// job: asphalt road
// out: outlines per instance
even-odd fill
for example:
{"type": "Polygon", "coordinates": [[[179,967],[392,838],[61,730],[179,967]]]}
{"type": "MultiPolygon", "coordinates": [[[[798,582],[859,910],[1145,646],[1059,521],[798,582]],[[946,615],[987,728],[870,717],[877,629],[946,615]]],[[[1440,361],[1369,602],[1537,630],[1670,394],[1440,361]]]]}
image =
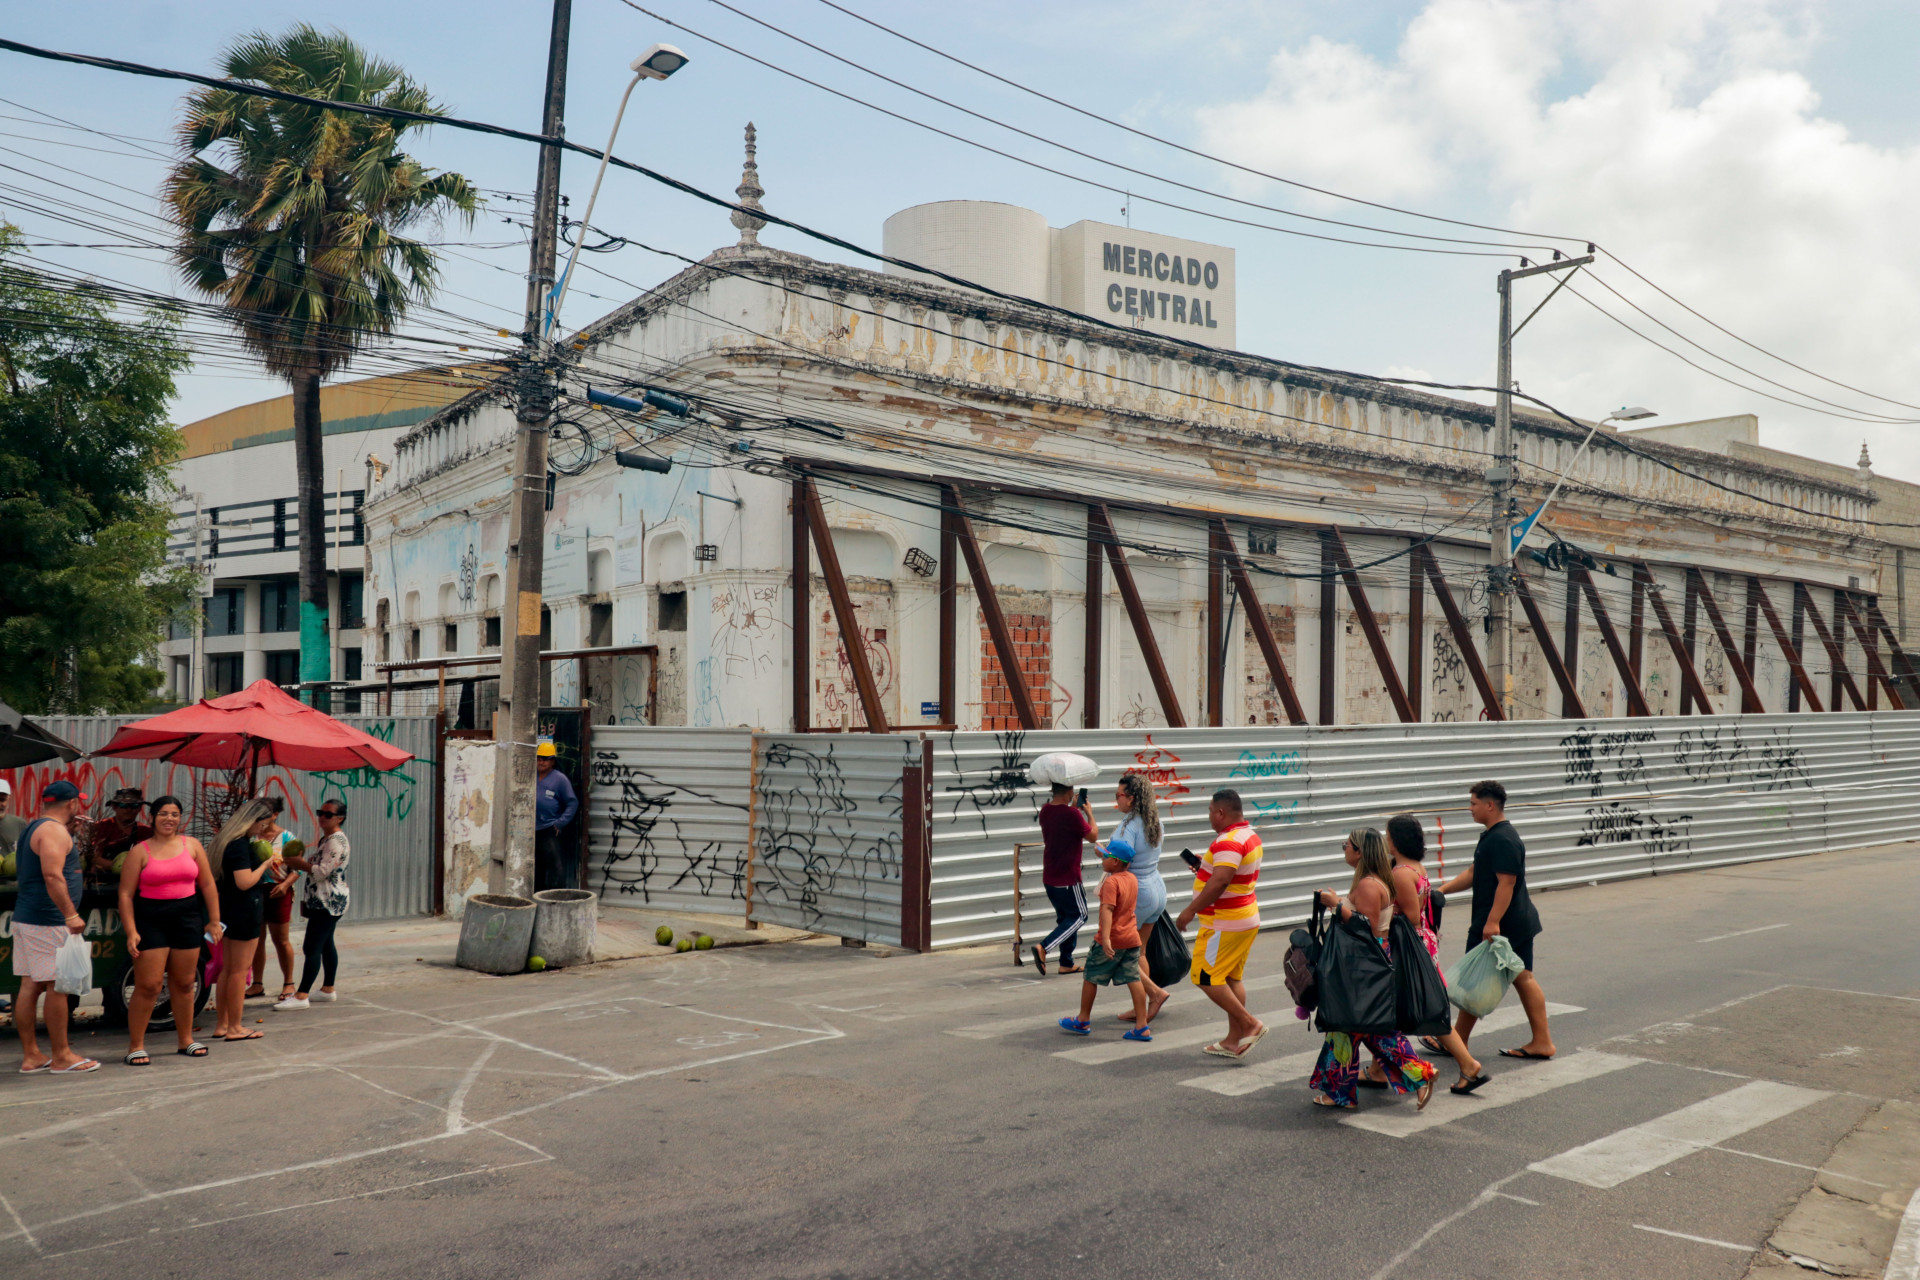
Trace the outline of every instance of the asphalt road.
{"type": "Polygon", "coordinates": [[[1373,1094],[1348,1118],[1310,1106],[1302,1058],[1317,1047],[1279,985],[1280,935],[1262,936],[1249,975],[1275,1029],[1243,1065],[1201,1055],[1219,1021],[1189,988],[1160,1017],[1154,1046],[1124,1045],[1116,1022],[1079,1041],[1052,1026],[1077,1000],[1077,979],[1037,980],[999,948],[925,957],[879,955],[816,942],[719,951],[500,980],[436,969],[355,997],[348,948],[340,1004],[263,1017],[267,1040],[128,1070],[112,1033],[89,1034],[81,1047],[110,1065],[82,1079],[0,1075],[0,1275],[83,1277],[857,1277],[1309,1276],[1738,1278],[1839,1140],[1883,1098],[1920,1100],[1920,844],[1903,845],[1542,895],[1538,973],[1557,1014],[1555,1064],[1499,1062],[1491,1051],[1526,1039],[1523,1024],[1475,1036],[1495,1078],[1474,1100],[1438,1096],[1426,1113],[1373,1094]]]}

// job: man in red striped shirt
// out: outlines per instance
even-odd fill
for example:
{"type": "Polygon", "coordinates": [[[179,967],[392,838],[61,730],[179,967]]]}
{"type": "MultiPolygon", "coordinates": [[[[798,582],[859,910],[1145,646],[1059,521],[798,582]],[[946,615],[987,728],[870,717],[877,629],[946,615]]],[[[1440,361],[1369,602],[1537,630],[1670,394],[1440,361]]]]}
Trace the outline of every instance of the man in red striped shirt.
{"type": "Polygon", "coordinates": [[[1243,974],[1260,924],[1255,891],[1263,855],[1261,840],[1244,818],[1242,799],[1236,791],[1226,788],[1213,794],[1209,807],[1209,822],[1217,836],[1196,868],[1195,895],[1177,920],[1182,931],[1197,914],[1200,924],[1192,955],[1191,979],[1228,1017],[1228,1035],[1203,1050],[1210,1055],[1239,1059],[1267,1032],[1267,1027],[1247,1011],[1243,974]]]}

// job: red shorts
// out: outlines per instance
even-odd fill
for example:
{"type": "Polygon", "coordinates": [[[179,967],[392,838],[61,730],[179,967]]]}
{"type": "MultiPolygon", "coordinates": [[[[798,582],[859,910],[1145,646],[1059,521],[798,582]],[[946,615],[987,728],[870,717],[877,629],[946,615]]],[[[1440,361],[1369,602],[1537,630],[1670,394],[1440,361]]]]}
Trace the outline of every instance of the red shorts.
{"type": "Polygon", "coordinates": [[[286,924],[291,922],[297,890],[291,890],[286,893],[278,895],[268,894],[265,901],[265,922],[269,924],[277,923],[286,924]]]}

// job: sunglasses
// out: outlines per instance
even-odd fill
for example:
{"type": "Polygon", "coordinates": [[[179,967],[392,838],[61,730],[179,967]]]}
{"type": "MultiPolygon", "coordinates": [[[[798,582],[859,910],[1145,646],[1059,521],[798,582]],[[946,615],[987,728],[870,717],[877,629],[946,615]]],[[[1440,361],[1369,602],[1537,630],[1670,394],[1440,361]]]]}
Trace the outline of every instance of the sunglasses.
{"type": "Polygon", "coordinates": [[[323,808],[316,811],[317,815],[323,817],[334,818],[345,817],[344,810],[338,810],[323,808]]]}

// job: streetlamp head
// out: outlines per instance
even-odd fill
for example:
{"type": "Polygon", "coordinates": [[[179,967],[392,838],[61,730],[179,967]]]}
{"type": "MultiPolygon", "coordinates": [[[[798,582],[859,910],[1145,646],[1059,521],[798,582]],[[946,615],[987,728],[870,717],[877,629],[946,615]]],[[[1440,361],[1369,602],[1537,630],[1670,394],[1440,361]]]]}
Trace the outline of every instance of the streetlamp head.
{"type": "Polygon", "coordinates": [[[1658,416],[1657,412],[1647,408],[1638,406],[1629,406],[1618,409],[1609,417],[1613,420],[1624,421],[1635,421],[1658,416]]]}
{"type": "Polygon", "coordinates": [[[660,43],[654,45],[631,63],[631,70],[644,77],[659,80],[665,80],[689,61],[688,55],[671,44],[660,43]]]}

